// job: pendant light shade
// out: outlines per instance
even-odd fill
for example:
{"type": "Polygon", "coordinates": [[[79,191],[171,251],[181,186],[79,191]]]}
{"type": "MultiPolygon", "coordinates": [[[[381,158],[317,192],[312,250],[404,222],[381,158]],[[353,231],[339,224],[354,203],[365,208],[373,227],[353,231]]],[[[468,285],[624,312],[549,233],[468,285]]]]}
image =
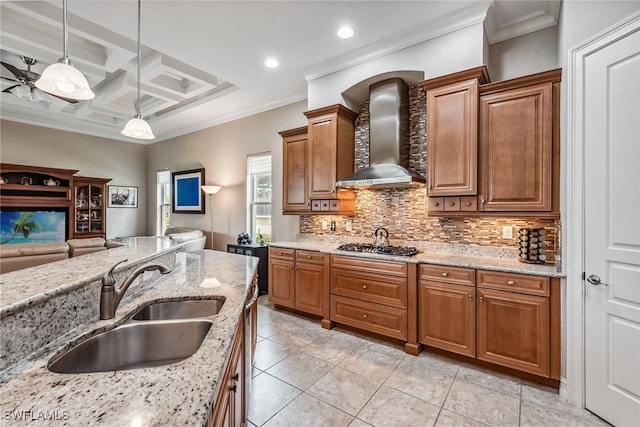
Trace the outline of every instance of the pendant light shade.
{"type": "Polygon", "coordinates": [[[140,73],[141,51],[140,37],[141,17],[141,0],[138,0],[138,37],[137,50],[138,48],[137,57],[137,99],[135,104],[136,114],[133,119],[129,120],[121,132],[123,135],[138,139],[154,139],[155,137],[150,126],[143,118],[140,112],[140,73]]]}
{"type": "Polygon", "coordinates": [[[57,63],[49,65],[44,71],[41,76],[35,83],[36,87],[50,94],[66,98],[80,100],[88,100],[92,99],[96,96],[91,89],[87,80],[81,72],[72,65],[67,54],[68,40],[67,11],[67,0],[63,0],[63,42],[64,56],[59,59],[57,63]]]}
{"type": "Polygon", "coordinates": [[[140,115],[136,115],[135,117],[129,120],[124,128],[121,132],[123,135],[139,139],[154,139],[155,137],[150,126],[140,115]]]}

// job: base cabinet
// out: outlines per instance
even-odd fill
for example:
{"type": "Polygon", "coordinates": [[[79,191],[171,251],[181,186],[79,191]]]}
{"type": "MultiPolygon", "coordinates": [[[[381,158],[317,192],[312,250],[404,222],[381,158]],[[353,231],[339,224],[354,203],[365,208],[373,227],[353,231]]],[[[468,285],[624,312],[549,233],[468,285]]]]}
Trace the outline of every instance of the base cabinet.
{"type": "Polygon", "coordinates": [[[269,300],[276,305],[286,307],[329,319],[329,256],[320,252],[277,248],[271,247],[269,254],[269,300]]]}
{"type": "Polygon", "coordinates": [[[487,289],[478,289],[478,318],[477,323],[478,359],[538,375],[549,377],[549,298],[487,289]]]}
{"type": "Polygon", "coordinates": [[[541,377],[559,381],[560,369],[560,331],[559,280],[546,277],[441,266],[421,265],[420,269],[418,299],[418,330],[419,342],[426,345],[541,377]]]}
{"type": "Polygon", "coordinates": [[[239,324],[232,347],[231,356],[221,380],[217,395],[208,420],[206,424],[207,427],[233,427],[242,425],[247,421],[244,419],[245,397],[245,384],[243,372],[243,356],[244,352],[243,337],[243,320],[239,324]]]}

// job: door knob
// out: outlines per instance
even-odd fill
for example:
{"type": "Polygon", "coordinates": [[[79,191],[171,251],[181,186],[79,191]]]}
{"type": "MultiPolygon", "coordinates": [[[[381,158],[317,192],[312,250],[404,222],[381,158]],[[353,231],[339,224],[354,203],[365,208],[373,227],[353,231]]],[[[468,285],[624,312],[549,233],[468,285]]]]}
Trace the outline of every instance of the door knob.
{"type": "Polygon", "coordinates": [[[601,285],[608,286],[608,284],[604,283],[601,282],[601,278],[597,275],[591,274],[593,275],[589,275],[586,280],[590,283],[597,286],[597,285],[601,285]]]}

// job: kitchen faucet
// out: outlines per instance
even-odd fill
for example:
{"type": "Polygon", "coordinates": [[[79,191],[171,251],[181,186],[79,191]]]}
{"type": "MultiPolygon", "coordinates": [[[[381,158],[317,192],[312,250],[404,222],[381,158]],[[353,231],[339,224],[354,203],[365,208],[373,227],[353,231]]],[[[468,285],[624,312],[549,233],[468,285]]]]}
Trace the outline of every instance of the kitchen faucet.
{"type": "Polygon", "coordinates": [[[124,260],[117,263],[103,276],[102,281],[100,304],[100,320],[111,319],[115,317],[115,312],[117,308],[128,288],[139,275],[147,271],[159,270],[161,274],[167,274],[173,270],[162,264],[150,264],[141,266],[135,269],[122,283],[118,290],[114,289],[116,281],[113,275],[114,269],[120,264],[129,260],[124,260]]]}

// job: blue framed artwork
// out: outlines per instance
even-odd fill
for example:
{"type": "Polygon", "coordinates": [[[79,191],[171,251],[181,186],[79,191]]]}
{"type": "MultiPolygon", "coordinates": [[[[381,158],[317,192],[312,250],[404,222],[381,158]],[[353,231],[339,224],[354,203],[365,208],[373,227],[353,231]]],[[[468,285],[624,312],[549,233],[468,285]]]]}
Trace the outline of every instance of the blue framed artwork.
{"type": "Polygon", "coordinates": [[[172,200],[173,198],[172,209],[172,213],[189,213],[204,214],[205,210],[204,197],[201,188],[204,182],[204,168],[175,172],[172,173],[172,200]]]}

